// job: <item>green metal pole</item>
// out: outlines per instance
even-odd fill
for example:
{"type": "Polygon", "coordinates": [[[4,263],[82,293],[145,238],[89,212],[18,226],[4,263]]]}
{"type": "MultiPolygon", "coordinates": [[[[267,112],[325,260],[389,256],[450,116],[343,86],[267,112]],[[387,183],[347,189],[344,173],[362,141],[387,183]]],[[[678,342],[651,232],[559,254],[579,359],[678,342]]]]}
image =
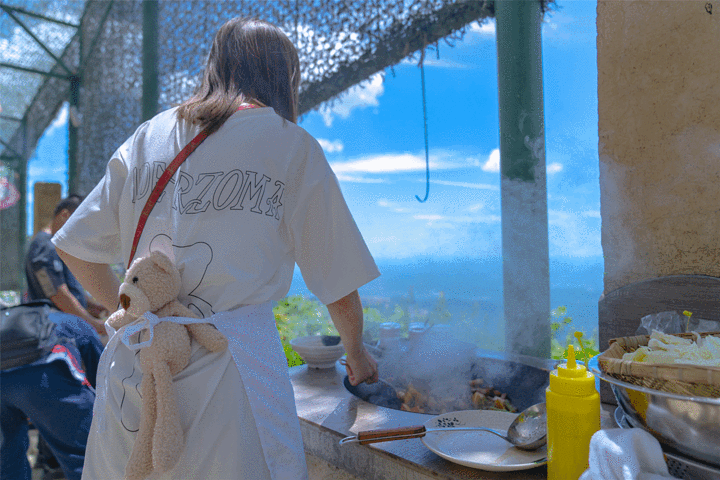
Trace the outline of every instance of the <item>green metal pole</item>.
{"type": "Polygon", "coordinates": [[[20,209],[18,223],[18,241],[19,249],[18,256],[19,264],[16,273],[17,277],[16,282],[24,290],[25,288],[24,261],[27,239],[27,207],[28,189],[27,166],[29,159],[27,144],[27,117],[24,117],[21,124],[22,133],[22,146],[21,150],[22,158],[19,159],[18,174],[18,188],[22,189],[18,204],[20,209]]]}
{"type": "Polygon", "coordinates": [[[143,78],[142,100],[143,108],[143,121],[150,119],[157,113],[159,93],[158,80],[158,50],[159,6],[157,0],[143,0],[143,54],[142,58],[143,78]]]}
{"type": "Polygon", "coordinates": [[[73,121],[73,115],[77,115],[79,104],[80,76],[72,76],[70,82],[70,120],[68,123],[68,193],[78,193],[78,170],[77,166],[78,162],[78,128],[73,121]]]}
{"type": "Polygon", "coordinates": [[[16,272],[17,278],[16,283],[24,288],[25,287],[24,264],[24,258],[27,244],[27,196],[28,192],[27,177],[27,159],[23,159],[19,162],[18,175],[18,187],[22,188],[21,195],[18,204],[20,208],[18,226],[19,226],[18,237],[18,241],[19,249],[18,258],[23,260],[16,272]]]}
{"type": "Polygon", "coordinates": [[[15,205],[0,211],[0,290],[12,290],[20,292],[24,290],[24,280],[25,224],[26,190],[25,186],[26,178],[26,173],[25,159],[6,147],[6,149],[0,157],[0,162],[9,168],[11,176],[10,180],[17,188],[21,197],[15,205]],[[13,173],[17,173],[16,177],[12,178],[13,173]]]}
{"type": "Polygon", "coordinates": [[[542,70],[541,6],[538,0],[497,0],[495,4],[500,125],[502,243],[503,255],[503,285],[506,351],[545,358],[549,358],[551,333],[549,317],[550,307],[548,228],[542,70]]]}

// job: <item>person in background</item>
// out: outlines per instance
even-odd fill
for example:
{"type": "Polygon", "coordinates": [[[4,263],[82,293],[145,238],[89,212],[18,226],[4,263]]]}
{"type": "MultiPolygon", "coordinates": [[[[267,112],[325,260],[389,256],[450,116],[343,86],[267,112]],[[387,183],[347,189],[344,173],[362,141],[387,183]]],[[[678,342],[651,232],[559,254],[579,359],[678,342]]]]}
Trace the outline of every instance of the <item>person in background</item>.
{"type": "Polygon", "coordinates": [[[107,310],[103,307],[86,296],[83,288],[58,255],[54,246],[51,241],[52,236],[64,225],[67,220],[82,202],[83,198],[79,195],[71,194],[59,202],[55,209],[52,221],[32,238],[26,257],[25,270],[28,288],[28,296],[30,301],[44,299],[50,300],[61,311],[81,318],[90,325],[101,335],[105,335],[104,321],[99,317],[107,316],[107,310]]]}
{"type": "Polygon", "coordinates": [[[43,471],[42,479],[61,478],[68,480],[81,480],[95,397],[94,383],[96,369],[86,375],[81,363],[96,364],[103,347],[96,331],[84,321],[75,316],[51,309],[49,319],[56,324],[56,333],[60,340],[51,351],[35,362],[10,369],[0,371],[0,465],[0,480],[31,480],[33,474],[27,455],[29,444],[29,421],[38,431],[38,453],[34,466],[35,470],[43,471]],[[87,344],[83,354],[79,348],[82,343],[87,344]]]}
{"type": "MultiPolygon", "coordinates": [[[[25,268],[29,301],[46,299],[51,301],[60,312],[53,313],[53,320],[58,325],[58,329],[67,333],[69,338],[73,338],[78,349],[88,381],[94,389],[99,359],[103,349],[102,339],[98,335],[105,335],[104,321],[100,317],[107,316],[106,309],[87,297],[82,287],[58,255],[51,241],[52,235],[60,229],[84,199],[80,195],[72,194],[59,202],[55,208],[51,223],[36,234],[31,241],[26,258],[25,268]]],[[[38,455],[34,466],[44,471],[47,477],[54,477],[63,470],[42,435],[38,438],[38,455]]]]}

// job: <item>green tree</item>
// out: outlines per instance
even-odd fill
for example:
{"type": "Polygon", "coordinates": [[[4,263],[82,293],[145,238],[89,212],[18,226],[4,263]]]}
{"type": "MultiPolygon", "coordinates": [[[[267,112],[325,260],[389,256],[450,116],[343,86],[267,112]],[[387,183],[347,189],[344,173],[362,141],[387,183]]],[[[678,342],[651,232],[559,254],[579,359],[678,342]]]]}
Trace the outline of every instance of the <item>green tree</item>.
{"type": "Polygon", "coordinates": [[[576,354],[576,360],[587,363],[591,358],[599,354],[597,332],[593,332],[591,337],[588,339],[584,333],[567,327],[572,323],[572,318],[567,315],[567,308],[563,305],[551,311],[551,330],[553,337],[551,341],[551,358],[558,360],[567,358],[568,345],[573,344],[576,354]]]}
{"type": "Polygon", "coordinates": [[[338,335],[337,331],[333,326],[326,308],[319,302],[297,295],[284,298],[276,303],[273,309],[276,325],[289,366],[303,365],[303,361],[290,345],[290,340],[299,337],[309,335],[338,335]]]}

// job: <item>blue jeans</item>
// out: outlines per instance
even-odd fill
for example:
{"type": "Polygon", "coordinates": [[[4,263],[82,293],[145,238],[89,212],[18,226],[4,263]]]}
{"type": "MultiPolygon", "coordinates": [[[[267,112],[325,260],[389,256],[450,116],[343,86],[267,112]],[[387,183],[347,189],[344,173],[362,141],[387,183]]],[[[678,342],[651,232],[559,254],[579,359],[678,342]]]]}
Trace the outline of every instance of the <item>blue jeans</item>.
{"type": "Polygon", "coordinates": [[[81,358],[85,368],[85,374],[90,384],[95,388],[98,365],[100,357],[104,348],[99,336],[93,327],[81,318],[74,315],[56,311],[52,311],[49,316],[50,320],[56,324],[56,332],[58,336],[72,338],[74,339],[81,358]]]}
{"type": "Polygon", "coordinates": [[[0,455],[0,480],[31,480],[31,470],[26,453],[29,447],[28,428],[28,418],[35,425],[55,456],[68,480],[80,480],[84,461],[86,445],[92,419],[92,412],[95,395],[93,390],[72,376],[66,363],[62,361],[55,361],[50,363],[33,365],[0,372],[0,455]]]}

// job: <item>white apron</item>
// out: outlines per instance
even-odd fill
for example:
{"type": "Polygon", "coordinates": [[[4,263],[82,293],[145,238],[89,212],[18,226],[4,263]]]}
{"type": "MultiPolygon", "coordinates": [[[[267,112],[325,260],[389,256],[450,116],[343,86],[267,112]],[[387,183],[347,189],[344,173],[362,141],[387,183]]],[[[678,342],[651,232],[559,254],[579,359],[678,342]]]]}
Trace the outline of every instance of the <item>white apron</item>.
{"type": "MultiPolygon", "coordinates": [[[[205,319],[194,319],[171,317],[159,320],[183,323],[211,323],[229,339],[228,351],[212,353],[193,340],[190,364],[173,379],[177,389],[179,414],[185,435],[185,449],[177,464],[170,472],[160,475],[154,472],[148,480],[210,479],[215,480],[302,480],[308,478],[303,445],[286,361],[277,332],[271,307],[268,303],[246,306],[230,312],[222,312],[205,319]]],[[[142,377],[136,347],[129,340],[133,325],[126,326],[115,332],[106,325],[111,338],[101,358],[98,372],[97,395],[82,476],[83,480],[121,480],[140,424],[141,402],[139,387],[142,377]]],[[[153,315],[145,315],[151,323],[158,318],[153,315]]]]}

